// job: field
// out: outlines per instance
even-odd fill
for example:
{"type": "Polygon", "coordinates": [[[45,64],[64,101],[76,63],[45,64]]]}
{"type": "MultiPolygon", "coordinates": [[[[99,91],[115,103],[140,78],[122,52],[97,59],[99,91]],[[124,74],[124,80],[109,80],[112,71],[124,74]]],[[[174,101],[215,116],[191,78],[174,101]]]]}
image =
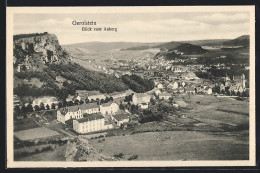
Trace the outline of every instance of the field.
{"type": "MultiPolygon", "coordinates": [[[[66,147],[66,145],[61,145],[63,146],[57,146],[54,150],[50,151],[48,151],[31,155],[30,156],[20,157],[15,158],[16,161],[66,161],[66,159],[64,155],[64,151],[66,147]]],[[[37,146],[35,147],[30,147],[30,149],[31,151],[28,150],[28,148],[26,148],[26,151],[23,147],[22,151],[17,150],[14,152],[16,153],[24,151],[27,152],[33,152],[36,148],[39,149],[43,146],[37,146]]]]}
{"type": "Polygon", "coordinates": [[[200,96],[196,95],[191,95],[189,100],[187,97],[183,99],[189,104],[189,105],[192,109],[184,113],[186,114],[188,118],[191,118],[206,124],[217,127],[227,127],[225,126],[236,128],[236,130],[248,130],[249,122],[249,102],[245,101],[232,100],[229,98],[218,98],[211,95],[204,95],[200,96]],[[244,129],[239,129],[239,128],[243,128],[244,129]]]}
{"type": "Polygon", "coordinates": [[[94,139],[90,140],[90,144],[94,145],[98,149],[103,151],[101,152],[109,156],[113,156],[117,154],[123,153],[125,161],[126,160],[133,155],[138,155],[137,160],[245,160],[249,159],[249,153],[248,136],[243,134],[238,136],[235,134],[229,134],[213,135],[205,133],[198,132],[172,131],[166,132],[150,132],[139,134],[132,135],[128,136],[121,136],[107,137],[104,142],[100,143],[98,139],[94,139]]]}
{"type": "Polygon", "coordinates": [[[41,138],[45,138],[54,136],[59,135],[56,131],[53,131],[46,128],[31,128],[33,129],[24,130],[16,132],[15,133],[14,135],[20,140],[32,140],[41,138]]]}
{"type": "Polygon", "coordinates": [[[39,125],[32,120],[34,119],[28,118],[29,119],[25,119],[21,121],[22,120],[14,121],[14,132],[24,130],[35,128],[39,127],[39,125]]]}
{"type": "Polygon", "coordinates": [[[123,153],[125,160],[134,155],[138,155],[137,160],[245,160],[249,159],[249,116],[249,103],[246,101],[231,100],[230,98],[220,98],[210,95],[192,95],[189,97],[186,95],[179,95],[174,99],[183,99],[188,105],[188,107],[177,111],[177,114],[187,116],[187,118],[181,118],[175,115],[168,115],[168,118],[162,122],[153,122],[140,125],[130,130],[125,130],[120,133],[114,132],[115,136],[106,137],[104,142],[98,142],[100,139],[94,139],[90,140],[90,144],[94,146],[108,156],[114,156],[123,153]]]}

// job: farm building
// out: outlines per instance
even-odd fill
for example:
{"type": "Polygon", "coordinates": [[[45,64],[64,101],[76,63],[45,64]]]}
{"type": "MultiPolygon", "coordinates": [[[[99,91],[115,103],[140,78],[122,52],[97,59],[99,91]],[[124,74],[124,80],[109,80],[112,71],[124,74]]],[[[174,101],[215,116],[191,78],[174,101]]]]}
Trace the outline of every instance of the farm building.
{"type": "Polygon", "coordinates": [[[126,114],[115,114],[117,115],[112,115],[111,118],[114,122],[115,121],[118,126],[120,126],[124,123],[129,122],[129,116],[126,114]]]}
{"type": "Polygon", "coordinates": [[[169,100],[172,96],[172,94],[170,93],[159,93],[159,99],[164,99],[169,100]]]}
{"type": "Polygon", "coordinates": [[[109,102],[107,103],[101,104],[100,107],[100,112],[104,115],[106,115],[113,114],[119,110],[119,105],[117,103],[109,102]]]}

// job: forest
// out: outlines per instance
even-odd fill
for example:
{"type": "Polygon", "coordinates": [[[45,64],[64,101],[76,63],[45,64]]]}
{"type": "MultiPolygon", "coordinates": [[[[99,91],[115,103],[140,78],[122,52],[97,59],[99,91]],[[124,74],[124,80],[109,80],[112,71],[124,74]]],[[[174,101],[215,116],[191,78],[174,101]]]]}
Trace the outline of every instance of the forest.
{"type": "Polygon", "coordinates": [[[49,64],[48,68],[44,68],[42,72],[36,71],[29,71],[17,72],[13,75],[20,79],[24,79],[29,80],[32,78],[37,78],[44,83],[41,88],[37,88],[36,86],[28,84],[19,84],[14,90],[14,94],[15,94],[21,97],[24,96],[29,96],[38,97],[48,95],[55,96],[62,100],[66,99],[68,94],[73,95],[75,94],[75,90],[85,90],[89,91],[96,90],[100,91],[102,93],[109,93],[125,91],[129,88],[136,92],[145,92],[154,88],[154,85],[152,81],[142,78],[136,75],[130,75],[132,76],[125,75],[120,78],[116,78],[116,77],[112,75],[108,75],[100,72],[90,71],[79,65],[75,63],[71,63],[67,64],[49,64]],[[63,83],[62,89],[57,85],[56,76],[60,76],[66,79],[63,83]]]}

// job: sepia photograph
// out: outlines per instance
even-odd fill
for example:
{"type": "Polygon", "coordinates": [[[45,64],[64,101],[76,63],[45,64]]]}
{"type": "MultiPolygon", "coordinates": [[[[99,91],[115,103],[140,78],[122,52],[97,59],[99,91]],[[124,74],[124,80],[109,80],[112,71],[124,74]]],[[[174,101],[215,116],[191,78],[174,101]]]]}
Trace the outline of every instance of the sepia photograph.
{"type": "Polygon", "coordinates": [[[7,116],[7,167],[133,167],[190,166],[255,166],[255,160],[255,17],[255,6],[221,6],[137,7],[7,7],[7,116]]]}

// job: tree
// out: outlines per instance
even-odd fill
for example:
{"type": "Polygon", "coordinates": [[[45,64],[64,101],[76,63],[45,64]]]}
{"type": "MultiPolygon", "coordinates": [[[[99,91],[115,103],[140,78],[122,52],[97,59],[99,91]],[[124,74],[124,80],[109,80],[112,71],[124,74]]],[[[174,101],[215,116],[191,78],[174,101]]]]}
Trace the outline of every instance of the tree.
{"type": "Polygon", "coordinates": [[[55,104],[53,103],[52,102],[51,109],[55,109],[55,104]]]}
{"type": "MultiPolygon", "coordinates": [[[[62,106],[63,106],[61,102],[58,103],[58,108],[62,108],[62,106]]],[[[65,103],[66,103],[66,102],[65,101],[65,103]]]]}
{"type": "Polygon", "coordinates": [[[79,100],[75,100],[74,103],[74,105],[79,105],[79,100]]]}
{"type": "Polygon", "coordinates": [[[113,101],[113,97],[110,97],[110,101],[113,101]]]}
{"type": "Polygon", "coordinates": [[[48,110],[50,110],[50,107],[47,103],[46,108],[48,110]]]}
{"type": "Polygon", "coordinates": [[[28,104],[26,110],[27,108],[27,112],[33,112],[33,108],[31,104],[28,104]]]}
{"type": "Polygon", "coordinates": [[[43,104],[41,101],[40,106],[40,108],[41,110],[45,110],[44,102],[43,104]]]}
{"type": "Polygon", "coordinates": [[[35,111],[40,111],[40,107],[37,105],[35,105],[34,108],[35,111]]]}
{"type": "Polygon", "coordinates": [[[26,107],[25,106],[24,104],[21,109],[22,114],[23,113],[26,113],[27,111],[26,107]]]}
{"type": "Polygon", "coordinates": [[[240,98],[241,94],[238,90],[237,95],[238,96],[239,96],[240,98]]]}
{"type": "Polygon", "coordinates": [[[123,110],[125,109],[124,104],[123,106],[122,101],[120,101],[120,103],[119,108],[123,110]]]}
{"type": "Polygon", "coordinates": [[[20,114],[21,112],[21,110],[19,106],[17,104],[17,107],[16,105],[14,109],[15,113],[20,114]]]}
{"type": "Polygon", "coordinates": [[[84,101],[82,100],[81,99],[79,103],[80,105],[84,104],[84,101]]]}
{"type": "Polygon", "coordinates": [[[90,102],[88,98],[85,100],[85,103],[89,103],[90,102]]]}
{"type": "Polygon", "coordinates": [[[152,105],[155,105],[156,102],[155,101],[152,97],[150,100],[150,101],[152,105]]]}
{"type": "Polygon", "coordinates": [[[75,104],[71,101],[70,101],[66,104],[69,106],[73,106],[75,104]]]}

